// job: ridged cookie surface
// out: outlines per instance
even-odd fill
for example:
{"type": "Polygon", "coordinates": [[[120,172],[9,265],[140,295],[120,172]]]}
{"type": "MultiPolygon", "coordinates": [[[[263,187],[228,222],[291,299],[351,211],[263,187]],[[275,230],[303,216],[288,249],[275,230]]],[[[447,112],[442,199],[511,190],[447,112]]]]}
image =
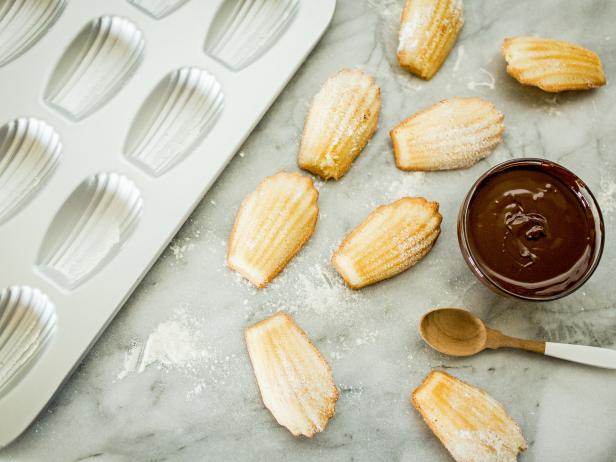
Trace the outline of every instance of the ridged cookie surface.
{"type": "Polygon", "coordinates": [[[590,50],[574,44],[557,40],[534,37],[514,37],[505,39],[501,51],[507,62],[507,72],[522,84],[536,86],[547,92],[558,92],[570,90],[584,90],[599,87],[605,85],[606,81],[601,61],[598,55],[590,50]]]}
{"type": "Polygon", "coordinates": [[[441,66],[451,50],[464,23],[463,6],[462,0],[407,0],[401,18],[397,56],[400,65],[414,74],[424,79],[431,79],[441,66]]]}
{"type": "Polygon", "coordinates": [[[376,130],[381,106],[380,90],[374,79],[363,71],[356,69],[343,69],[326,81],[318,93],[313,97],[305,123],[299,154],[299,166],[325,179],[340,179],[349,169],[353,161],[364,148],[376,130]]]}
{"type": "Polygon", "coordinates": [[[390,204],[378,207],[356,228],[346,237],[332,257],[332,264],[349,287],[357,289],[394,276],[410,268],[430,251],[439,234],[442,217],[438,210],[438,203],[430,202],[423,198],[404,197],[390,204]]]}
{"type": "Polygon", "coordinates": [[[503,114],[490,102],[478,97],[463,98],[457,97],[442,101],[408,118],[390,131],[397,167],[403,170],[443,170],[469,167],[490,154],[501,140],[504,132],[503,114]]]}
{"type": "Polygon", "coordinates": [[[302,330],[291,317],[283,313],[278,313],[248,328],[245,332],[246,343],[263,401],[279,424],[286,427],[294,436],[302,435],[311,437],[316,433],[324,430],[329,420],[335,414],[335,407],[339,394],[328,363],[302,330]]]}
{"type": "Polygon", "coordinates": [[[278,174],[265,178],[254,191],[245,198],[240,207],[228,242],[227,261],[228,266],[241,274],[259,288],[266,286],[286,265],[293,256],[298,252],[314,231],[318,215],[317,199],[318,193],[311,179],[298,173],[279,172],[278,174]]]}
{"type": "Polygon", "coordinates": [[[441,371],[432,371],[413,393],[411,399],[413,405],[421,414],[424,420],[457,462],[515,462],[520,451],[526,450],[527,445],[520,428],[507,413],[500,403],[483,391],[441,371]]]}

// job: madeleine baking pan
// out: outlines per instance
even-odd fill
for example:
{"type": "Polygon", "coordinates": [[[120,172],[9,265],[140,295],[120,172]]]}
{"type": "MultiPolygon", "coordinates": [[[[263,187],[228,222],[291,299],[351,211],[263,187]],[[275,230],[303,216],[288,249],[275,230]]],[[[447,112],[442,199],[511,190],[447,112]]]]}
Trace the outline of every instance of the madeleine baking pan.
{"type": "Polygon", "coordinates": [[[333,14],[336,0],[72,0],[0,0],[0,447],[10,443],[32,422],[99,336],[322,35],[333,14]]]}

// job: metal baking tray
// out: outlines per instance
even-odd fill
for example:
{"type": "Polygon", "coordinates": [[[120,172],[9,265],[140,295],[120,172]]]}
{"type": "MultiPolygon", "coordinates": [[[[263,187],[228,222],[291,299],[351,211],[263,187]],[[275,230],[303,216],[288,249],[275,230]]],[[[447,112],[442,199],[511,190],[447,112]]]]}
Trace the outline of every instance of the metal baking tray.
{"type": "Polygon", "coordinates": [[[307,56],[327,28],[335,7],[335,0],[80,0],[7,0],[0,3],[0,445],[7,445],[25,430],[75,368],[307,56]]]}

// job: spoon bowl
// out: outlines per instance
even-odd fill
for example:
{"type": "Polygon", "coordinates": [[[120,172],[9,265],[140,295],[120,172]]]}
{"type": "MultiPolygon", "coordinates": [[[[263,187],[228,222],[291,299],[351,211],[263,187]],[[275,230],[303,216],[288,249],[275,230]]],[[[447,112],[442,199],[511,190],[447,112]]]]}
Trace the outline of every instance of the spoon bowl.
{"type": "Polygon", "coordinates": [[[420,322],[420,335],[426,343],[439,352],[453,356],[470,356],[485,350],[488,336],[487,329],[482,320],[467,310],[456,308],[442,308],[430,311],[423,316],[420,322]]]}

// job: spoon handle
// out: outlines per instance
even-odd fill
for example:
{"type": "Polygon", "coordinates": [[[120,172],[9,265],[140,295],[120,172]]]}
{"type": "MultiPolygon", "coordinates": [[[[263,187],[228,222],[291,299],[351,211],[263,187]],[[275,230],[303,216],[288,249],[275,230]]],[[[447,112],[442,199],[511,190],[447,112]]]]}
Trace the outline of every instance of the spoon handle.
{"type": "Polygon", "coordinates": [[[545,346],[546,342],[533,340],[522,339],[505,335],[498,330],[487,328],[486,347],[491,349],[504,348],[513,348],[520,349],[537,353],[544,354],[545,346]]]}
{"type": "Polygon", "coordinates": [[[616,350],[604,348],[579,345],[546,342],[545,347],[545,355],[580,363],[605,368],[616,369],[616,350]]]}

